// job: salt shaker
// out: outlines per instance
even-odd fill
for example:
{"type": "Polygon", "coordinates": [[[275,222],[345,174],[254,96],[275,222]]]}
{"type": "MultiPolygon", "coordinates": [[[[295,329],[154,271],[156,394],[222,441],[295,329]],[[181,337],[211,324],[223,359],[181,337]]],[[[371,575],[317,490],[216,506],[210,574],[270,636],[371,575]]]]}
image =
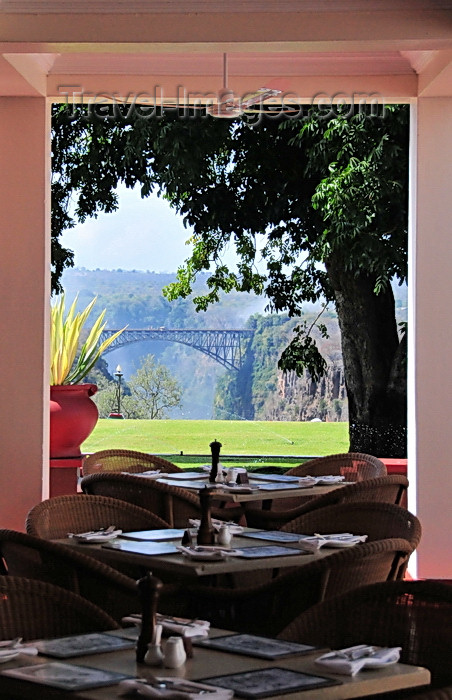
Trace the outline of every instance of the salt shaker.
{"type": "Polygon", "coordinates": [[[237,478],[237,471],[236,469],[232,467],[228,469],[226,477],[226,483],[235,483],[237,478]]]}
{"type": "Polygon", "coordinates": [[[184,646],[184,642],[182,637],[172,636],[167,639],[165,647],[164,664],[167,668],[177,668],[184,664],[187,658],[184,646]]]}
{"type": "Polygon", "coordinates": [[[220,527],[218,533],[217,540],[220,545],[226,546],[230,545],[232,538],[231,530],[227,524],[223,523],[220,527]]]}
{"type": "Polygon", "coordinates": [[[154,626],[154,634],[152,640],[152,642],[148,644],[147,651],[144,658],[144,663],[151,666],[162,666],[164,657],[161,647],[161,643],[162,625],[158,624],[154,626]]]}

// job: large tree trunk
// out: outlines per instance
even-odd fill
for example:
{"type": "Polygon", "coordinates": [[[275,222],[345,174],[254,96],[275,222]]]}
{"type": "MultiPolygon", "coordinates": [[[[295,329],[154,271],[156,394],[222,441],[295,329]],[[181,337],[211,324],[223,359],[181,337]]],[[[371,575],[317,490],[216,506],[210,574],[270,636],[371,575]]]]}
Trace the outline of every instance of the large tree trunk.
{"type": "Polygon", "coordinates": [[[334,294],[340,328],[345,377],[349,406],[350,436],[350,450],[388,457],[406,457],[406,337],[400,342],[396,323],[394,296],[390,287],[378,295],[374,293],[375,278],[364,273],[356,277],[346,270],[340,259],[331,257],[326,267],[334,294]]]}

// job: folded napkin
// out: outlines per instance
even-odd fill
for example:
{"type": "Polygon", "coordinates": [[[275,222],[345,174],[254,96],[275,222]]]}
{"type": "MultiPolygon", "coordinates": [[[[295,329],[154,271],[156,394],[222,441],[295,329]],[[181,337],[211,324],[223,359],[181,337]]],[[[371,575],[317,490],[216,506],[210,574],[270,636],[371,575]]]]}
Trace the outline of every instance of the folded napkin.
{"type": "MultiPolygon", "coordinates": [[[[221,526],[225,524],[228,525],[229,531],[233,534],[241,534],[243,531],[243,527],[231,521],[224,521],[217,519],[212,518],[211,520],[213,528],[217,531],[219,531],[221,526]]],[[[200,525],[200,519],[189,519],[189,525],[198,529],[200,525]]]]}
{"type": "Polygon", "coordinates": [[[298,480],[299,485],[304,486],[312,486],[317,484],[318,482],[317,477],[305,476],[303,477],[297,477],[297,482],[298,480]]]}
{"type": "Polygon", "coordinates": [[[182,545],[175,547],[185,556],[191,559],[200,560],[209,560],[218,561],[241,553],[241,550],[230,549],[226,547],[212,545],[210,546],[203,546],[199,545],[190,547],[186,547],[182,545]]]}
{"type": "Polygon", "coordinates": [[[126,695],[134,693],[145,697],[156,698],[161,698],[165,700],[198,700],[200,695],[207,696],[213,700],[230,700],[233,695],[233,691],[227,689],[214,687],[180,678],[161,678],[150,681],[138,678],[139,679],[128,679],[120,682],[118,687],[121,695],[126,695]]]}
{"type": "Polygon", "coordinates": [[[321,476],[315,477],[317,485],[329,485],[343,482],[345,480],[345,476],[341,475],[325,475],[321,476]]]}
{"type": "MultiPolygon", "coordinates": [[[[206,472],[210,472],[212,467],[212,465],[210,464],[205,464],[200,466],[201,469],[206,472]]],[[[218,466],[217,469],[222,470],[223,470],[223,473],[227,473],[227,469],[220,463],[222,462],[218,462],[218,466]]]]}
{"type": "Polygon", "coordinates": [[[322,535],[318,534],[311,536],[304,536],[299,538],[298,546],[303,549],[310,552],[317,552],[321,547],[342,548],[353,546],[359,543],[367,540],[368,535],[356,536],[350,533],[339,533],[337,534],[322,535]]]}
{"type": "Polygon", "coordinates": [[[347,648],[327,653],[315,659],[315,663],[334,673],[353,676],[364,668],[373,669],[381,668],[396,663],[400,657],[401,646],[392,648],[363,645],[357,645],[347,648]]]}
{"type": "MultiPolygon", "coordinates": [[[[156,618],[156,623],[162,626],[165,636],[172,634],[178,634],[184,637],[208,637],[210,628],[210,622],[205,620],[180,618],[157,613],[156,618]]],[[[138,628],[141,624],[142,616],[139,614],[132,614],[121,619],[123,623],[134,623],[138,628]]]]}
{"type": "Polygon", "coordinates": [[[196,619],[192,620],[176,617],[166,616],[161,614],[157,614],[157,623],[162,625],[164,631],[173,634],[178,634],[185,637],[206,637],[209,635],[210,625],[209,621],[196,619]]]}

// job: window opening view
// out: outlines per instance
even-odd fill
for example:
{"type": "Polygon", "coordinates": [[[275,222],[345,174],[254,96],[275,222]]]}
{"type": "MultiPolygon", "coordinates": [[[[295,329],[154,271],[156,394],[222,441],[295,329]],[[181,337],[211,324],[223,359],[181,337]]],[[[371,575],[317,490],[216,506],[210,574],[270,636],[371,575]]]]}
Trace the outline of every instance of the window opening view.
{"type": "MultiPolygon", "coordinates": [[[[208,461],[210,443],[217,438],[223,444],[221,459],[239,464],[245,456],[257,467],[267,464],[285,468],[310,457],[353,451],[402,460],[406,459],[407,226],[409,106],[387,105],[274,106],[272,90],[255,94],[248,103],[219,105],[228,118],[215,119],[210,104],[163,105],[151,112],[138,105],[53,105],[52,110],[52,287],[54,299],[61,295],[80,312],[95,298],[98,311],[106,310],[99,342],[107,344],[84,380],[96,386],[97,424],[81,446],[82,453],[93,453],[107,446],[160,454],[180,466],[208,461]]],[[[227,89],[227,56],[222,76],[227,89]]]]}

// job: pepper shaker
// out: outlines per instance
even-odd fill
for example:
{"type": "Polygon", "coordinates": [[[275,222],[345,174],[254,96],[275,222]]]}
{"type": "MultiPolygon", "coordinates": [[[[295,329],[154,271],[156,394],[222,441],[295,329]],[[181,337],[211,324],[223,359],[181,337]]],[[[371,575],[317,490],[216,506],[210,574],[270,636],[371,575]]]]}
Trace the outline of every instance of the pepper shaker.
{"type": "Polygon", "coordinates": [[[218,471],[218,467],[220,451],[222,444],[216,440],[212,442],[211,441],[210,445],[212,457],[211,464],[211,469],[209,477],[209,483],[215,483],[218,471]]]}
{"type": "Polygon", "coordinates": [[[163,583],[149,572],[145,576],[137,581],[138,593],[141,601],[142,613],[142,621],[141,628],[136,647],[136,659],[137,663],[143,663],[148,649],[148,645],[152,643],[155,633],[157,602],[163,583]]]}
{"type": "Polygon", "coordinates": [[[193,542],[192,539],[192,535],[189,529],[185,529],[181,542],[181,545],[189,547],[191,546],[193,542]]]}

